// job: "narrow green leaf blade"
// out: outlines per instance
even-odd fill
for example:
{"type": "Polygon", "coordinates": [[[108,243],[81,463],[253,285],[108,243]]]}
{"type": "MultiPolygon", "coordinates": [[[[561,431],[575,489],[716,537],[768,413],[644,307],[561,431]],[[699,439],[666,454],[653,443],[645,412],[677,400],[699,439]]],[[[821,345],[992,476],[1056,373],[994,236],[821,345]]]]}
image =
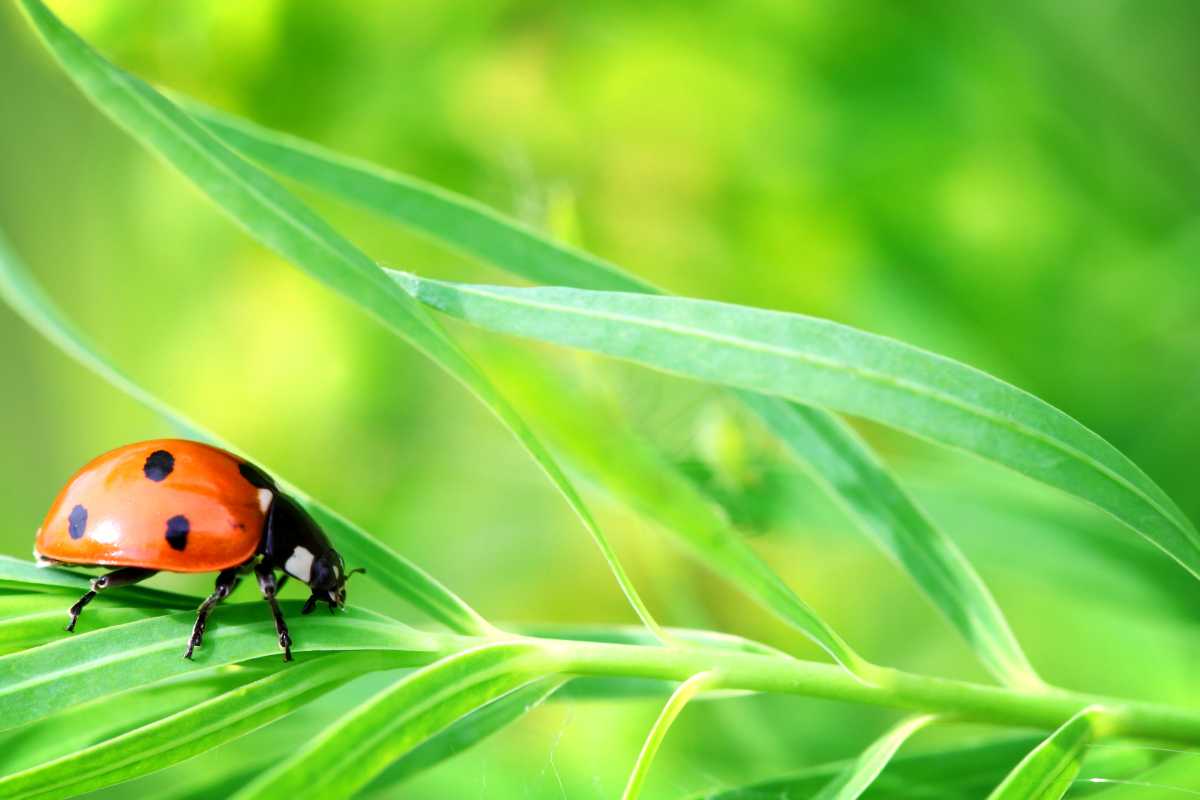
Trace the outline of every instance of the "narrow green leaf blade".
{"type": "Polygon", "coordinates": [[[668,731],[685,706],[708,685],[712,683],[716,673],[704,672],[693,676],[680,684],[671,695],[648,733],[633,767],[622,796],[622,800],[636,800],[648,776],[650,767],[668,731]]]}
{"type": "Polygon", "coordinates": [[[1095,777],[1089,778],[1090,784],[1102,790],[1087,795],[1098,800],[1183,800],[1200,794],[1200,754],[1193,752],[1177,753],[1158,765],[1135,774],[1107,772],[1097,772],[1095,777]]]}
{"type": "Polygon", "coordinates": [[[342,657],[319,656],[274,673],[107,740],[46,763],[0,778],[0,796],[17,800],[67,798],[155,772],[262,727],[361,674],[392,665],[383,654],[359,654],[342,657]]]}
{"type": "Polygon", "coordinates": [[[989,796],[988,800],[1058,800],[1064,796],[1081,769],[1085,749],[1097,733],[1097,723],[1103,719],[1101,709],[1090,707],[1075,715],[1029,753],[989,796]]]}
{"type": "MultiPolygon", "coordinates": [[[[367,576],[456,632],[467,634],[485,633],[493,629],[473,608],[418,566],[381,543],[365,531],[310,497],[272,471],[279,485],[302,503],[334,541],[352,565],[371,567],[367,576]]],[[[237,448],[202,428],[121,372],[74,326],[47,296],[0,233],[0,296],[31,326],[70,357],[189,435],[235,452],[237,448]]],[[[13,581],[45,584],[52,580],[86,590],[86,579],[60,570],[40,570],[27,563],[6,559],[0,562],[0,583],[13,581]]],[[[129,587],[118,590],[122,597],[147,597],[169,607],[179,607],[177,598],[173,603],[160,592],[141,587],[129,587]]]]}
{"type": "MultiPolygon", "coordinates": [[[[0,555],[0,585],[14,587],[24,591],[47,591],[69,595],[77,592],[81,594],[90,589],[91,576],[83,575],[61,567],[40,567],[31,562],[0,555]]],[[[153,589],[142,586],[128,586],[109,590],[105,595],[125,604],[143,605],[158,608],[194,608],[197,604],[195,599],[182,594],[153,589]]]]}
{"type": "Polygon", "coordinates": [[[38,0],[21,0],[22,7],[45,43],[84,93],[105,113],[187,177],[251,235],[375,317],[457,379],[508,427],[574,510],[604,556],[618,584],[642,622],[657,633],[662,632],[626,574],[609,542],[563,471],[535,435],[473,363],[422,308],[395,285],[375,263],[268,175],[233,153],[202,126],[143,81],[115,67],[86,44],[38,0]]]}
{"type": "MultiPolygon", "coordinates": [[[[181,97],[182,105],[229,146],[276,172],[379,213],[451,247],[535,283],[614,291],[656,292],[655,287],[601,259],[549,239],[534,230],[469,199],[409,177],[342,156],[308,142],[269,130],[181,97]]],[[[985,665],[1003,682],[1017,687],[1037,687],[1040,682],[987,589],[953,542],[931,523],[864,443],[831,415],[813,408],[804,409],[762,397],[751,405],[801,461],[809,463],[819,482],[846,506],[853,517],[907,572],[972,645],[985,665]]],[[[703,540],[719,528],[679,490],[669,500],[656,504],[651,515],[686,538],[703,540]]],[[[756,565],[732,551],[724,561],[722,571],[778,613],[788,614],[795,601],[778,593],[777,579],[764,577],[756,565]]],[[[620,481],[621,474],[645,478],[647,465],[607,463],[620,458],[627,448],[611,447],[594,452],[568,447],[568,452],[604,478],[605,486],[618,491],[639,481],[620,481]]],[[[625,492],[625,499],[648,514],[640,498],[625,492]]],[[[709,541],[730,540],[735,534],[727,531],[709,541]]],[[[812,615],[804,611],[794,622],[812,615]]],[[[710,554],[706,562],[717,567],[710,554]]],[[[721,545],[737,551],[736,544],[721,545]]]]}
{"type": "Polygon", "coordinates": [[[623,291],[647,291],[650,284],[588,253],[551,241],[532,229],[481,204],[431,184],[334,153],[304,140],[266,129],[245,120],[222,113],[186,97],[173,95],[179,104],[234,150],[278,173],[377,212],[421,232],[439,242],[486,263],[491,263],[537,283],[623,291]]]}
{"type": "Polygon", "coordinates": [[[792,626],[801,631],[854,672],[865,676],[871,671],[832,627],[791,589],[730,524],[727,516],[653,447],[601,410],[591,396],[563,380],[555,380],[545,371],[518,355],[507,357],[498,354],[489,360],[511,379],[509,395],[534,413],[549,441],[601,484],[603,489],[648,519],[657,522],[695,557],[792,626]]]}
{"type": "MultiPolygon", "coordinates": [[[[949,746],[912,755],[899,754],[886,765],[865,796],[878,800],[975,800],[986,795],[1011,771],[1013,765],[1042,740],[1036,737],[1024,736],[949,746]]],[[[831,780],[853,766],[857,760],[813,766],[786,777],[762,781],[740,787],[704,792],[694,796],[693,800],[771,800],[812,797],[831,780]]],[[[1118,782],[1138,775],[1162,759],[1165,754],[1152,748],[1094,748],[1088,751],[1081,777],[1103,776],[1118,782]]]]}
{"type": "Polygon", "coordinates": [[[255,800],[300,795],[335,799],[351,797],[392,762],[474,710],[552,671],[538,648],[525,644],[497,643],[457,653],[409,675],[350,712],[296,752],[294,756],[270,770],[234,796],[235,800],[255,800]]]}
{"type": "Polygon", "coordinates": [[[611,356],[693,379],[745,389],[860,416],[987,458],[1094,504],[1146,537],[1195,575],[1200,576],[1200,535],[1142,472],[1102,438],[1052,406],[993,377],[952,360],[888,339],[825,320],[704,300],[555,288],[517,288],[452,284],[395,272],[394,277],[422,302],[480,327],[611,356]]]}
{"type": "MultiPolygon", "coordinates": [[[[173,612],[88,633],[70,634],[59,631],[59,638],[41,646],[0,657],[0,731],[30,722],[84,702],[193,671],[280,654],[277,638],[263,603],[248,603],[220,607],[216,612],[202,648],[197,650],[193,662],[181,657],[194,620],[194,611],[173,612]]],[[[335,650],[366,650],[397,651],[407,663],[426,663],[442,652],[442,640],[379,615],[352,608],[342,614],[301,616],[298,601],[280,604],[291,623],[295,653],[335,650]]],[[[53,628],[61,628],[59,621],[46,621],[53,628]]]]}
{"type": "Polygon", "coordinates": [[[136,728],[168,716],[263,677],[279,669],[273,659],[264,659],[270,663],[254,662],[198,671],[160,682],[152,686],[111,695],[79,705],[34,722],[0,734],[0,752],[4,753],[2,764],[4,773],[22,771],[101,743],[136,728]]]}
{"type": "Polygon", "coordinates": [[[908,574],[967,641],[987,668],[1005,684],[1018,688],[1036,690],[1044,686],[1023,651],[993,596],[956,544],[932,522],[852,428],[835,415],[814,408],[747,391],[738,392],[742,400],[818,479],[829,483],[844,509],[908,574]]]}
{"type": "Polygon", "coordinates": [[[814,796],[814,800],[857,800],[872,784],[890,761],[896,752],[911,735],[933,721],[934,717],[926,715],[915,717],[902,721],[886,733],[865,750],[860,757],[834,778],[814,796]]]}
{"type": "Polygon", "coordinates": [[[410,751],[386,768],[369,786],[369,790],[376,790],[400,784],[418,774],[454,757],[517,721],[546,701],[562,687],[566,679],[558,677],[549,677],[538,680],[504,695],[473,711],[410,751]]]}

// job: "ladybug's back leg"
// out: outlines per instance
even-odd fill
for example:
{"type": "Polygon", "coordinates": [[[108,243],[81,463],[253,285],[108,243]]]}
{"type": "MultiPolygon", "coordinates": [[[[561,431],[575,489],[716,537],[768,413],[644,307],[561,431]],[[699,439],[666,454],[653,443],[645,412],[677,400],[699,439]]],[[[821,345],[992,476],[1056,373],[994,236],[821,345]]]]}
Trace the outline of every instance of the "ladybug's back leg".
{"type": "Polygon", "coordinates": [[[83,608],[101,591],[112,588],[134,584],[144,580],[156,574],[156,570],[133,567],[124,567],[91,580],[91,590],[85,593],[69,610],[70,621],[65,630],[69,632],[74,630],[77,620],[83,608]]]}

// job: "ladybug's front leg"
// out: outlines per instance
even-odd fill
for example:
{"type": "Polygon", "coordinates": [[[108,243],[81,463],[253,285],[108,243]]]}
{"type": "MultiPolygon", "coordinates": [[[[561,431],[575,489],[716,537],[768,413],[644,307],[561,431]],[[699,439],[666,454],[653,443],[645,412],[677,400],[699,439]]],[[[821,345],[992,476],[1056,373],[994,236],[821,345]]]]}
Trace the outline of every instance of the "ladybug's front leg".
{"type": "Polygon", "coordinates": [[[232,593],[240,582],[239,574],[243,571],[241,566],[221,571],[216,579],[214,592],[202,603],[198,610],[196,619],[187,649],[184,655],[185,659],[191,659],[194,648],[201,646],[208,616],[213,608],[232,593]]]}
{"type": "Polygon", "coordinates": [[[275,623],[280,645],[284,652],[284,661],[292,661],[290,634],[276,598],[279,589],[286,578],[277,582],[275,577],[274,570],[260,563],[255,569],[259,585],[264,598],[270,606],[275,623]]]}

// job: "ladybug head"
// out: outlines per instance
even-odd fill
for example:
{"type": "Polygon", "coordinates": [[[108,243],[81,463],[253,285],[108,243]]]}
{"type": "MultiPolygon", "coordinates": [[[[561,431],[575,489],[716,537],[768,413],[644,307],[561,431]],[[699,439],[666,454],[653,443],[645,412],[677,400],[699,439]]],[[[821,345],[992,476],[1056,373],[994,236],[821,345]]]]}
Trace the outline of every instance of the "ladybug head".
{"type": "Polygon", "coordinates": [[[341,557],[335,550],[329,549],[313,561],[308,583],[312,592],[302,610],[303,615],[311,613],[317,602],[326,602],[331,612],[336,608],[344,607],[346,598],[345,585],[350,575],[359,572],[365,573],[365,569],[360,568],[347,572],[341,557]]]}

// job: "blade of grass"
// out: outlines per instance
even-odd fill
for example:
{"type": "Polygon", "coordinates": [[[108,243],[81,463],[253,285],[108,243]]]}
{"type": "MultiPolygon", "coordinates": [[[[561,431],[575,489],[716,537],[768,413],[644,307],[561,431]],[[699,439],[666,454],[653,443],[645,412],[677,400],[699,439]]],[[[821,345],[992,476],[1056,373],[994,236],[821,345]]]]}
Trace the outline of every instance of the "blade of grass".
{"type": "Polygon", "coordinates": [[[659,634],[661,630],[626,574],[609,542],[561,468],[524,422],[471,361],[420,305],[393,283],[373,261],[264,172],[230,151],[215,137],[149,85],[109,63],[66,26],[39,0],[21,0],[21,7],[49,49],[87,97],[127,131],[187,177],[249,234],[358,306],[434,361],[476,396],[510,430],[567,501],[595,541],[626,598],[647,627],[659,634]]]}
{"type": "Polygon", "coordinates": [[[0,752],[4,753],[2,768],[5,774],[27,769],[100,743],[277,671],[278,667],[272,658],[270,665],[258,665],[254,662],[201,671],[160,682],[152,686],[106,697],[76,706],[40,720],[0,734],[0,752]]]}
{"type": "MultiPolygon", "coordinates": [[[[876,800],[975,800],[986,795],[1011,769],[1012,765],[1041,741],[1038,737],[1023,736],[949,746],[915,755],[899,755],[888,763],[872,785],[869,796],[876,800]]],[[[855,764],[856,760],[817,765],[788,776],[754,783],[746,786],[708,791],[694,796],[693,800],[776,800],[783,797],[792,798],[813,797],[827,783],[855,764]]],[[[1099,749],[1087,752],[1083,774],[1121,779],[1136,775],[1161,759],[1161,754],[1143,749],[1131,759],[1129,753],[1099,749]]]]}
{"type": "Polygon", "coordinates": [[[522,644],[505,643],[486,645],[457,653],[407,676],[347,714],[283,762],[234,795],[234,800],[254,800],[302,794],[335,800],[351,797],[395,760],[472,711],[554,670],[541,649],[522,644]]]}
{"type": "Polygon", "coordinates": [[[826,482],[834,488],[830,493],[849,515],[903,568],[965,639],[990,672],[1007,685],[1035,690],[1044,686],[1023,651],[990,591],[955,543],[936,527],[857,433],[839,417],[810,406],[797,405],[760,394],[740,390],[739,397],[787,447],[819,482],[826,482]]]}
{"type": "Polygon", "coordinates": [[[1095,777],[1089,779],[1092,785],[1102,790],[1087,795],[1098,800],[1183,800],[1200,794],[1200,756],[1196,753],[1181,753],[1173,756],[1158,765],[1137,774],[1106,772],[1097,772],[1095,777]]]}
{"type": "MultiPolygon", "coordinates": [[[[632,509],[660,525],[694,557],[841,660],[849,657],[850,647],[783,580],[732,527],[726,515],[655,449],[597,406],[593,397],[562,380],[555,380],[545,371],[518,355],[490,359],[510,380],[510,393],[528,409],[532,409],[549,439],[561,451],[566,451],[577,466],[597,479],[602,488],[632,509]]],[[[866,667],[859,666],[854,669],[865,674],[866,667]]]]}
{"type": "MultiPolygon", "coordinates": [[[[0,603],[0,654],[23,650],[56,640],[63,635],[68,608],[78,598],[50,593],[31,595],[18,595],[17,598],[25,601],[19,609],[9,602],[0,603]]],[[[138,605],[126,606],[106,604],[95,604],[100,607],[88,609],[89,613],[80,619],[75,630],[80,633],[161,615],[169,610],[138,605]]]]}
{"type": "MultiPolygon", "coordinates": [[[[196,670],[200,667],[212,667],[280,654],[277,638],[262,603],[247,603],[220,607],[202,649],[197,650],[193,663],[181,657],[194,620],[194,612],[175,612],[82,634],[61,633],[59,640],[0,658],[0,731],[40,719],[77,704],[196,670]]],[[[280,604],[291,623],[294,653],[334,650],[387,650],[410,654],[412,663],[425,663],[440,652],[442,640],[376,614],[353,608],[335,617],[322,615],[301,616],[299,601],[280,604]]],[[[62,627],[56,621],[46,623],[54,628],[62,627]]]]}
{"type": "Polygon", "coordinates": [[[1102,710],[1096,707],[1089,707],[1076,714],[1030,752],[1009,774],[989,796],[987,800],[1058,800],[1064,796],[1080,771],[1085,748],[1097,734],[1097,726],[1103,719],[1102,710]]]}
{"type": "MultiPolygon", "coordinates": [[[[186,98],[179,98],[185,108],[232,148],[278,173],[384,215],[454,249],[534,282],[585,289],[657,293],[656,287],[595,256],[551,240],[531,228],[464,197],[373,165],[344,157],[313,144],[216,111],[186,98]]],[[[1041,684],[988,590],[953,542],[931,523],[865,443],[828,413],[812,408],[802,409],[776,399],[758,398],[752,406],[801,461],[809,463],[821,484],[843,504],[875,542],[890,554],[968,641],[986,666],[1002,681],[1012,686],[1035,687],[1041,684]]],[[[792,599],[779,602],[778,587],[763,587],[760,571],[734,557],[718,568],[743,570],[746,589],[764,591],[776,613],[786,613],[792,599]]],[[[669,527],[687,536],[690,531],[716,532],[704,519],[671,519],[669,510],[691,506],[661,503],[656,516],[669,527]]],[[[596,453],[569,451],[613,484],[613,473],[594,461],[596,453]]]]}
{"type": "MultiPolygon", "coordinates": [[[[311,498],[271,470],[282,488],[300,501],[337,544],[342,553],[354,566],[368,566],[368,577],[454,631],[466,634],[488,633],[493,629],[473,608],[418,566],[389,548],[362,529],[311,498]]],[[[70,357],[189,435],[235,452],[236,448],[196,424],[122,373],[70,322],[47,296],[0,233],[0,296],[31,326],[70,357]]],[[[45,584],[52,581],[86,590],[87,579],[63,571],[38,569],[27,563],[5,558],[0,560],[0,584],[13,581],[45,584]]],[[[151,590],[144,587],[129,587],[116,590],[115,597],[150,597],[151,590]]],[[[190,598],[184,606],[170,602],[159,592],[153,592],[158,604],[172,607],[194,607],[196,601],[190,598]]]]}
{"type": "MultiPolygon", "coordinates": [[[[91,577],[60,567],[39,567],[30,562],[0,555],[0,586],[11,586],[26,591],[46,591],[72,596],[89,590],[91,577]]],[[[129,586],[108,590],[105,596],[123,604],[144,606],[152,608],[183,609],[193,608],[198,604],[195,599],[182,594],[153,589],[142,586],[129,586]]],[[[0,256],[0,265],[4,260],[0,256]]]]}
{"type": "Polygon", "coordinates": [[[396,272],[392,275],[423,303],[480,327],[611,356],[684,377],[754,391],[864,417],[994,461],[1096,505],[1145,537],[1200,577],[1200,535],[1137,467],[1099,436],[1045,402],[995,378],[954,361],[899,342],[825,320],[710,301],[645,295],[555,288],[518,288],[453,284],[396,272]]]}
{"type": "Polygon", "coordinates": [[[593,255],[550,240],[529,227],[476,202],[423,181],[351,159],[295,137],[265,129],[237,117],[224,114],[184,96],[171,94],[178,104],[233,149],[277,173],[348,200],[408,226],[461,253],[514,272],[534,282],[623,291],[646,291],[648,283],[593,255]]]}
{"type": "Polygon", "coordinates": [[[649,731],[637,758],[622,795],[622,800],[635,800],[639,797],[653,761],[668,731],[685,706],[707,686],[713,684],[716,674],[711,672],[704,672],[693,676],[680,684],[668,699],[661,712],[649,731]]]}
{"type": "Polygon", "coordinates": [[[68,798],[154,772],[256,730],[359,675],[396,665],[396,654],[367,653],[338,658],[319,656],[229,691],[95,745],[0,779],[0,796],[17,800],[68,798]]]}
{"type": "Polygon", "coordinates": [[[433,736],[391,764],[367,787],[367,791],[378,791],[401,783],[463,752],[515,722],[542,704],[559,690],[566,681],[562,678],[548,677],[536,681],[502,696],[468,714],[433,736]]]}
{"type": "Polygon", "coordinates": [[[814,800],[856,800],[871,786],[898,750],[911,735],[934,720],[933,716],[926,715],[910,718],[898,724],[877,740],[841,773],[836,776],[814,796],[814,800]]]}

